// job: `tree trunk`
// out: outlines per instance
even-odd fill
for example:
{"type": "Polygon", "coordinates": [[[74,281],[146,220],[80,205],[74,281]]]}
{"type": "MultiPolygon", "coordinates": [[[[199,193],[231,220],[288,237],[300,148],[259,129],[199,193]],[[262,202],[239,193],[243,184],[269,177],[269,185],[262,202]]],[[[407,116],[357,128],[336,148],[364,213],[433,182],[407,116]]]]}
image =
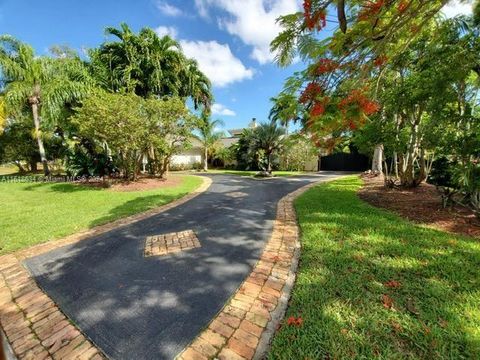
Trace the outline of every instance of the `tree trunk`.
{"type": "Polygon", "coordinates": [[[206,146],[204,149],[204,160],[203,171],[208,171],[208,149],[206,146]]]}
{"type": "Polygon", "coordinates": [[[380,174],[382,174],[383,170],[383,157],[384,148],[383,144],[379,144],[375,146],[375,148],[372,163],[372,172],[380,174]]]}
{"type": "Polygon", "coordinates": [[[271,158],[271,154],[270,152],[267,156],[267,173],[270,174],[272,173],[271,158]]]}
{"type": "Polygon", "coordinates": [[[398,179],[399,175],[398,164],[398,156],[396,151],[394,151],[393,156],[393,161],[394,171],[396,179],[398,179]]]}
{"type": "Polygon", "coordinates": [[[33,172],[37,172],[38,170],[37,159],[35,158],[36,159],[31,159],[29,163],[30,167],[30,171],[33,172]]]}
{"type": "Polygon", "coordinates": [[[30,101],[32,109],[32,113],[34,122],[36,137],[40,155],[41,161],[43,165],[44,175],[47,176],[50,174],[47,161],[46,156],[45,150],[42,138],[41,139],[40,128],[40,123],[38,113],[38,101],[39,100],[35,99],[30,101]]]}
{"type": "Polygon", "coordinates": [[[422,148],[421,147],[420,154],[420,166],[419,173],[416,178],[415,180],[416,186],[418,185],[425,180],[426,180],[428,172],[427,170],[427,166],[425,156],[425,150],[422,148]]]}
{"type": "Polygon", "coordinates": [[[169,166],[170,160],[170,156],[172,155],[165,155],[163,159],[162,158],[162,163],[160,173],[159,175],[162,179],[167,177],[168,173],[169,166]]]}
{"type": "Polygon", "coordinates": [[[419,111],[417,116],[413,115],[412,114],[413,118],[410,122],[410,135],[407,150],[402,159],[403,160],[402,169],[400,173],[400,182],[402,187],[410,188],[418,186],[424,179],[424,174],[422,173],[422,169],[419,169],[419,173],[417,175],[415,169],[415,165],[417,160],[421,155],[420,150],[420,143],[419,124],[421,116],[421,111],[419,111]]]}
{"type": "Polygon", "coordinates": [[[24,174],[26,172],[20,161],[14,161],[14,164],[18,167],[19,171],[20,174],[24,174]]]}
{"type": "Polygon", "coordinates": [[[345,11],[345,0],[338,0],[337,5],[337,17],[339,22],[339,26],[341,30],[344,34],[347,32],[347,21],[345,11]]]}

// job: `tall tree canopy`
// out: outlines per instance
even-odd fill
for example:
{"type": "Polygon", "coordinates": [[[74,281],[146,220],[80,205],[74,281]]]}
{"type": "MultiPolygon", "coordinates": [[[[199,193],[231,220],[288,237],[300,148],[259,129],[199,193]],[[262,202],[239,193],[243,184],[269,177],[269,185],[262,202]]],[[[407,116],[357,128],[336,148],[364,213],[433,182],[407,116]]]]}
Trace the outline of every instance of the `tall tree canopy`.
{"type": "Polygon", "coordinates": [[[299,107],[297,115],[287,115],[292,118],[303,118],[304,124],[315,133],[321,129],[327,132],[358,127],[365,121],[365,117],[375,113],[381,108],[377,102],[378,81],[384,74],[385,66],[396,56],[403,53],[421,33],[424,28],[430,26],[435,16],[448,1],[444,0],[403,0],[399,1],[381,0],[362,1],[356,0],[304,0],[303,5],[303,12],[282,16],[278,20],[283,30],[273,41],[271,45],[272,51],[276,52],[278,64],[282,66],[289,65],[297,55],[309,65],[305,70],[297,73],[286,81],[283,95],[278,97],[273,109],[282,108],[283,100],[287,95],[295,95],[303,106],[299,107]],[[325,29],[330,23],[337,24],[331,33],[325,29]]]}
{"type": "Polygon", "coordinates": [[[210,81],[199,69],[196,61],[185,57],[178,42],[168,36],[160,37],[150,28],[141,29],[138,34],[134,33],[127,24],[122,23],[120,28],[107,27],[105,31],[107,35],[115,37],[116,41],[106,41],[98,48],[90,50],[89,55],[91,59],[92,68],[100,86],[111,92],[131,92],[145,98],[151,96],[178,96],[191,99],[196,109],[201,106],[203,110],[208,112],[212,101],[211,86],[210,81]]]}
{"type": "Polygon", "coordinates": [[[67,104],[71,104],[81,99],[88,91],[90,83],[88,74],[84,65],[78,58],[60,58],[38,57],[30,46],[19,41],[7,35],[2,35],[0,39],[0,56],[1,80],[8,112],[13,115],[20,112],[29,112],[33,120],[38,147],[45,174],[49,175],[49,170],[42,137],[42,121],[51,124],[58,119],[67,104]]]}
{"type": "MultiPolygon", "coordinates": [[[[388,102],[397,106],[395,116],[402,116],[417,124],[427,116],[432,116],[432,104],[440,108],[446,106],[452,88],[472,71],[480,74],[478,32],[473,21],[467,18],[451,20],[444,28],[442,16],[437,15],[448,0],[402,0],[398,1],[384,0],[359,1],[355,0],[304,0],[302,12],[279,17],[279,22],[283,30],[272,43],[270,48],[277,53],[277,62],[282,66],[289,64],[298,55],[307,65],[306,69],[295,74],[286,80],[283,92],[275,99],[272,112],[293,119],[301,119],[304,127],[310,132],[317,145],[332,148],[337,140],[361,128],[371,119],[379,123],[394,119],[388,102]],[[284,99],[298,98],[298,107],[286,105],[284,99]],[[403,106],[403,113],[399,113],[398,106],[403,106]],[[417,120],[413,121],[410,115],[416,115],[417,120]]],[[[414,140],[412,144],[416,154],[407,161],[416,163],[422,148],[414,140]]],[[[422,175],[416,179],[406,179],[406,184],[415,185],[426,176],[422,175]]],[[[418,165],[409,164],[407,173],[418,174],[418,165]]],[[[416,141],[424,141],[424,137],[418,137],[416,141]]]]}

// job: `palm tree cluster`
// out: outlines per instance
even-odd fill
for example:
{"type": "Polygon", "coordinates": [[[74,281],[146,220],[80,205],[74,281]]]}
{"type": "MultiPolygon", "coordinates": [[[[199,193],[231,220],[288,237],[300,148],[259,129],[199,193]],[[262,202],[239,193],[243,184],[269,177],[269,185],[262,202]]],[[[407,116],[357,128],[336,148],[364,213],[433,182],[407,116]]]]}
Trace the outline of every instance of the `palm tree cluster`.
{"type": "Polygon", "coordinates": [[[47,176],[49,172],[45,150],[42,138],[40,119],[44,119],[48,124],[57,120],[66,104],[71,104],[80,99],[88,90],[90,82],[86,69],[78,58],[55,59],[47,57],[36,57],[32,47],[6,35],[0,37],[0,60],[3,90],[7,107],[10,111],[10,115],[14,117],[25,111],[29,112],[33,120],[35,137],[37,141],[40,158],[47,176]]]}
{"type": "Polygon", "coordinates": [[[285,129],[278,126],[276,122],[273,121],[265,123],[261,123],[258,127],[251,129],[245,129],[235,147],[236,158],[239,168],[243,168],[247,170],[262,170],[262,175],[271,176],[273,168],[274,158],[279,155],[285,144],[285,129]]]}
{"type": "MultiPolygon", "coordinates": [[[[37,56],[32,47],[8,35],[0,36],[0,92],[5,104],[5,118],[16,120],[30,118],[33,125],[32,132],[37,143],[39,158],[43,164],[45,175],[49,175],[48,159],[44,144],[47,134],[59,134],[63,137],[68,136],[68,132],[75,132],[68,119],[86,96],[94,93],[98,88],[111,93],[134,94],[143,98],[155,98],[174,97],[182,99],[185,104],[187,100],[192,100],[195,110],[200,109],[203,114],[208,115],[212,101],[211,86],[209,79],[201,72],[195,60],[187,58],[182,52],[179,43],[169,36],[159,37],[151,28],[143,28],[136,34],[126,24],[122,23],[120,28],[106,27],[106,34],[116,38],[112,41],[106,41],[98,47],[88,51],[88,59],[82,59],[75,51],[65,47],[56,47],[51,51],[53,56],[37,56]]],[[[1,121],[0,126],[5,122],[1,121]]]]}
{"type": "Polygon", "coordinates": [[[134,33],[127,24],[122,23],[119,29],[112,27],[107,27],[105,31],[107,35],[116,37],[117,41],[107,41],[98,48],[89,51],[92,69],[99,85],[112,92],[117,92],[121,91],[132,92],[142,97],[157,96],[178,96],[184,98],[191,98],[194,103],[196,109],[201,106],[208,111],[212,100],[210,81],[199,69],[196,61],[188,58],[182,53],[180,44],[169,36],[159,37],[155,31],[149,28],[142,28],[138,34],[134,33]]]}

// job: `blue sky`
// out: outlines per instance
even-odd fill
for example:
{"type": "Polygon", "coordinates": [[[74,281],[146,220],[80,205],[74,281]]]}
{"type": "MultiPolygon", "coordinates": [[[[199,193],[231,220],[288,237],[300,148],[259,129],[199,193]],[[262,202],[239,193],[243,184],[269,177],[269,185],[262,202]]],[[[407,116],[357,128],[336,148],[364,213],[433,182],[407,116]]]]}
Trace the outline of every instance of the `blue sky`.
{"type": "MultiPolygon", "coordinates": [[[[293,65],[286,69],[280,69],[272,62],[273,56],[269,51],[269,44],[279,30],[274,20],[280,15],[300,10],[301,0],[80,0],[0,0],[0,33],[8,33],[33,46],[39,54],[46,54],[50,45],[68,45],[78,50],[97,46],[105,40],[104,31],[105,26],[116,26],[125,21],[136,31],[143,27],[151,27],[162,35],[168,33],[180,42],[186,54],[197,59],[201,68],[212,80],[215,99],[214,117],[223,119],[226,129],[245,127],[253,117],[266,122],[270,106],[269,99],[280,91],[285,78],[301,68],[301,64],[293,65]]],[[[449,16],[470,11],[470,5],[454,4],[446,11],[449,16]]]]}
{"type": "Polygon", "coordinates": [[[279,69],[271,60],[272,56],[268,51],[268,44],[278,31],[274,20],[279,14],[295,11],[299,5],[297,0],[164,0],[84,0],[80,1],[66,0],[0,0],[0,33],[8,33],[33,46],[39,54],[46,54],[51,45],[66,44],[80,51],[84,48],[95,47],[105,40],[104,30],[105,26],[116,26],[125,21],[136,31],[145,26],[155,29],[161,34],[169,33],[179,40],[188,56],[197,58],[202,69],[212,79],[215,99],[214,117],[224,119],[226,129],[246,126],[253,116],[265,122],[270,108],[269,98],[276,95],[281,89],[284,79],[301,66],[295,65],[287,69],[279,69]]]}

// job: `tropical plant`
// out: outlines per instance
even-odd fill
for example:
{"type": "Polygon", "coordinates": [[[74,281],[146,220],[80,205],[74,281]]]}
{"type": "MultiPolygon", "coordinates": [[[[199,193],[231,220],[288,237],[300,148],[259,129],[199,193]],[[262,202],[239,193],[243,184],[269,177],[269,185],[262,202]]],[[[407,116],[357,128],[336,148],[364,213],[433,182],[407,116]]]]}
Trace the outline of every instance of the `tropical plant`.
{"type": "Polygon", "coordinates": [[[75,109],[76,113],[72,118],[72,122],[78,127],[80,136],[94,141],[98,149],[102,149],[106,144],[110,148],[113,154],[118,158],[119,166],[122,172],[123,177],[128,180],[135,180],[139,171],[139,166],[143,153],[142,151],[145,147],[145,140],[148,135],[148,129],[144,125],[145,117],[142,113],[142,98],[132,94],[112,94],[101,91],[94,92],[82,102],[82,106],[75,109]]]}
{"type": "Polygon", "coordinates": [[[117,41],[106,41],[100,47],[89,52],[92,71],[97,79],[100,86],[111,92],[132,92],[144,98],[151,96],[179,96],[185,98],[191,98],[194,103],[195,108],[202,106],[204,110],[208,112],[212,98],[209,79],[199,70],[195,61],[185,57],[178,42],[167,35],[160,38],[151,28],[142,28],[138,34],[134,33],[127,24],[122,23],[119,28],[107,27],[105,31],[107,35],[116,37],[117,41]]]}
{"type": "Polygon", "coordinates": [[[150,166],[152,174],[159,174],[160,177],[164,177],[168,172],[172,156],[184,149],[188,149],[191,145],[190,141],[192,132],[198,125],[198,118],[192,115],[182,99],[175,97],[165,97],[159,100],[157,99],[147,99],[144,104],[145,122],[148,135],[144,140],[144,149],[148,155],[150,162],[150,166]]]}
{"type": "Polygon", "coordinates": [[[287,92],[282,92],[276,97],[272,97],[270,100],[273,104],[269,114],[269,120],[276,122],[285,127],[287,134],[290,122],[296,123],[303,119],[302,107],[298,100],[297,95],[287,92]]]}
{"type": "Polygon", "coordinates": [[[179,76],[181,85],[179,92],[179,96],[186,98],[190,97],[192,99],[195,109],[199,109],[203,105],[204,112],[203,116],[208,116],[210,111],[211,101],[212,103],[211,85],[210,81],[203,72],[200,71],[198,64],[195,59],[183,59],[182,69],[179,76]]]}
{"type": "Polygon", "coordinates": [[[460,169],[457,174],[456,179],[459,185],[459,188],[463,191],[464,195],[463,201],[466,206],[470,207],[477,217],[480,217],[480,160],[476,160],[467,164],[460,169]]]}
{"type": "Polygon", "coordinates": [[[5,127],[6,123],[6,116],[5,103],[3,97],[0,96],[0,134],[2,133],[5,127]]]}
{"type": "Polygon", "coordinates": [[[16,165],[20,173],[25,173],[29,170],[35,170],[36,165],[40,158],[39,155],[38,148],[32,135],[31,127],[23,121],[19,121],[9,124],[5,127],[5,131],[0,136],[0,163],[12,163],[16,165]]]}
{"type": "Polygon", "coordinates": [[[237,164],[237,169],[242,170],[260,170],[260,160],[257,152],[253,145],[255,138],[255,130],[252,128],[245,128],[241,134],[237,143],[232,146],[232,150],[235,156],[235,160],[237,164]]]}
{"type": "Polygon", "coordinates": [[[202,143],[204,155],[203,164],[203,170],[206,171],[208,170],[208,165],[209,153],[214,145],[224,136],[223,132],[218,130],[218,128],[224,125],[222,121],[217,119],[215,120],[211,119],[211,117],[203,115],[199,121],[196,138],[202,143]]]}
{"type": "MultiPolygon", "coordinates": [[[[475,106],[477,89],[468,80],[471,76],[475,66],[480,63],[477,50],[480,44],[475,33],[465,28],[463,22],[448,20],[436,25],[431,31],[425,31],[401,56],[397,56],[396,61],[384,69],[386,74],[381,82],[382,89],[379,98],[383,105],[382,116],[377,117],[377,122],[390,122],[391,139],[394,145],[390,155],[393,160],[393,166],[402,186],[416,186],[428,176],[428,171],[435,154],[445,148],[444,154],[459,154],[461,143],[454,140],[460,136],[468,134],[473,125],[472,110],[475,106]]],[[[463,151],[471,151],[473,147],[467,146],[463,151]]],[[[466,162],[471,161],[470,156],[466,162]]]]}
{"type": "MultiPolygon", "coordinates": [[[[430,1],[416,0],[387,1],[381,0],[364,1],[352,0],[327,1],[321,0],[304,0],[303,5],[303,12],[282,16],[278,21],[283,31],[272,41],[271,48],[276,54],[277,63],[281,66],[288,65],[298,56],[308,65],[306,69],[295,74],[286,81],[283,94],[297,97],[302,108],[300,112],[304,114],[303,126],[308,129],[317,145],[325,145],[325,138],[332,142],[336,139],[332,134],[342,135],[346,132],[351,132],[363,126],[369,118],[381,109],[378,99],[381,90],[381,81],[387,74],[385,68],[410,47],[435,21],[435,16],[449,0],[434,0],[430,1]],[[321,34],[329,21],[334,28],[329,33],[321,34]],[[336,16],[337,21],[330,18],[336,16]],[[336,15],[330,13],[336,10],[336,15]]],[[[382,149],[382,144],[377,144],[376,150],[382,149]]],[[[377,156],[376,164],[383,156],[377,156]]]]}
{"type": "MultiPolygon", "coordinates": [[[[24,115],[8,120],[5,127],[4,132],[0,134],[0,163],[12,163],[16,165],[20,173],[33,172],[37,172],[37,164],[40,160],[40,157],[31,122],[31,117],[24,115]]],[[[55,134],[50,134],[44,138],[44,144],[47,156],[47,160],[51,161],[63,157],[65,153],[61,138],[55,134]]]]}
{"type": "Polygon", "coordinates": [[[473,3],[473,7],[474,21],[475,25],[480,25],[480,0],[476,0],[474,4],[473,3]]]}
{"type": "Polygon", "coordinates": [[[285,140],[285,144],[281,154],[281,164],[280,169],[290,171],[304,171],[307,164],[313,160],[318,160],[319,150],[307,135],[297,133],[288,136],[285,140]]]}
{"type": "Polygon", "coordinates": [[[110,154],[110,150],[106,144],[102,147],[96,146],[86,139],[82,139],[82,141],[75,143],[68,153],[65,166],[68,175],[79,177],[86,177],[99,176],[101,177],[114,175],[117,171],[115,164],[115,159],[110,154]]]}
{"type": "Polygon", "coordinates": [[[30,46],[22,43],[8,35],[2,35],[0,39],[0,66],[4,88],[5,100],[7,107],[7,112],[14,116],[23,111],[27,111],[32,115],[38,148],[45,175],[49,175],[49,170],[42,132],[42,122],[55,123],[67,104],[73,104],[80,99],[89,91],[89,79],[83,63],[77,58],[54,59],[46,57],[37,57],[30,46]]]}
{"type": "MultiPolygon", "coordinates": [[[[276,61],[282,66],[289,65],[298,55],[304,60],[314,60],[318,61],[317,65],[322,65],[322,57],[329,54],[338,56],[342,62],[341,67],[346,77],[353,75],[356,79],[369,74],[358,70],[362,68],[363,64],[373,63],[376,57],[384,52],[386,48],[398,50],[405,46],[404,41],[415,37],[416,33],[432,19],[449,0],[433,0],[429,1],[417,0],[386,1],[382,0],[361,1],[357,0],[303,0],[303,12],[281,16],[278,21],[283,31],[271,42],[271,50],[276,53],[276,61]],[[336,25],[330,37],[318,36],[318,33],[325,29],[330,21],[336,25]],[[331,20],[329,12],[336,12],[337,21],[331,20]]],[[[329,87],[333,88],[338,77],[331,77],[329,87]]],[[[324,68],[329,72],[333,70],[324,68]]]]}
{"type": "Polygon", "coordinates": [[[235,146],[225,147],[221,146],[216,150],[214,155],[216,159],[220,160],[220,161],[224,168],[228,168],[233,166],[233,164],[235,161],[236,157],[235,146]]]}
{"type": "Polygon", "coordinates": [[[276,122],[270,122],[268,123],[261,123],[258,127],[254,129],[254,137],[252,146],[256,150],[262,150],[264,153],[266,164],[266,170],[267,174],[272,174],[272,160],[273,155],[279,152],[282,148],[284,144],[284,140],[285,130],[282,128],[277,126],[276,122]]]}

